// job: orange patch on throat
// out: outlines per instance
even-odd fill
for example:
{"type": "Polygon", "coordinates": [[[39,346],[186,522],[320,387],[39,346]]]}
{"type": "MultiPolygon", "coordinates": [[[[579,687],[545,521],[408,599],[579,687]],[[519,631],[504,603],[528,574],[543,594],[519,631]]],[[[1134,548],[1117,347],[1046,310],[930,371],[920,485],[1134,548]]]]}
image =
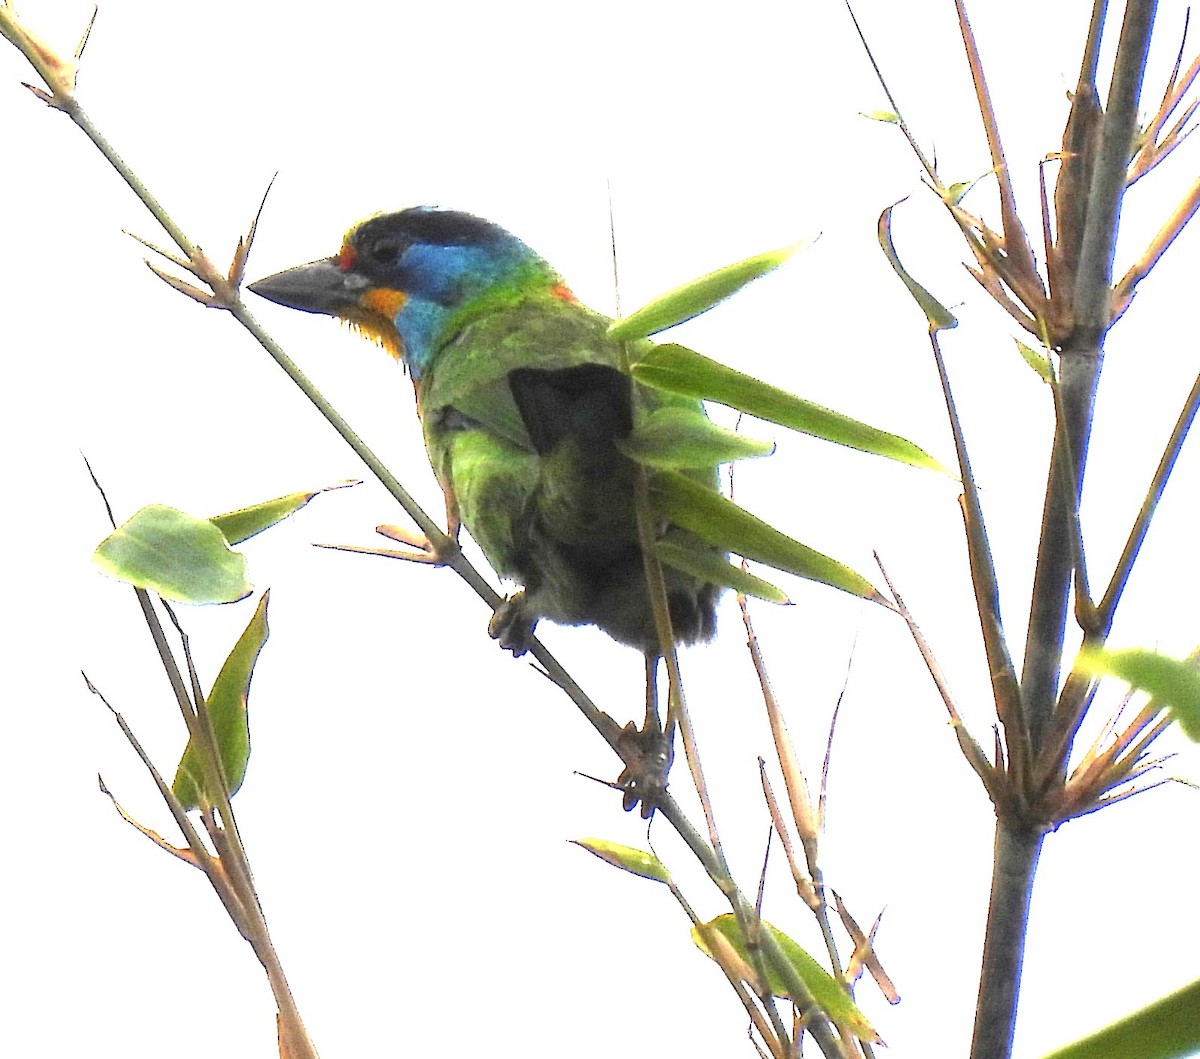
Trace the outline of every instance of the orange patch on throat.
{"type": "Polygon", "coordinates": [[[360,295],[357,309],[346,314],[344,318],[356,330],[365,337],[378,343],[397,361],[403,357],[403,345],[394,323],[395,316],[400,312],[408,299],[404,292],[386,288],[373,288],[360,295]]]}
{"type": "Polygon", "coordinates": [[[359,299],[359,306],[368,312],[384,317],[390,323],[406,304],[407,296],[404,292],[388,288],[371,288],[363,293],[359,299]]]}
{"type": "Polygon", "coordinates": [[[579,301],[573,293],[564,283],[557,283],[551,289],[551,293],[554,297],[566,302],[573,303],[579,301]]]}
{"type": "Polygon", "coordinates": [[[381,346],[390,356],[399,361],[403,356],[403,345],[399,336],[394,327],[389,323],[385,323],[376,316],[365,314],[344,315],[343,321],[361,336],[381,346]]]}

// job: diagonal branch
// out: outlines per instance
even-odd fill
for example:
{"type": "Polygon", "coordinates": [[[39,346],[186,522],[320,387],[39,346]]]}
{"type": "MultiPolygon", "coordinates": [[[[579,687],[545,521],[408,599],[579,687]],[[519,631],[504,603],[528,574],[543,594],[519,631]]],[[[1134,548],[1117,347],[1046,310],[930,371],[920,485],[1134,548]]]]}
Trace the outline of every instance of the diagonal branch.
{"type": "Polygon", "coordinates": [[[1114,322],[1123,314],[1132,300],[1136,287],[1149,273],[1200,208],[1200,180],[1196,180],[1187,194],[1153,238],[1143,253],[1115,286],[1112,297],[1112,312],[1114,322]]]}
{"type": "Polygon", "coordinates": [[[931,331],[930,340],[953,434],[963,486],[962,505],[968,551],[968,560],[997,714],[1004,727],[1009,756],[1008,765],[1015,783],[1021,784],[1029,769],[1029,747],[1024,705],[1013,662],[1004,635],[999,605],[999,588],[981,505],[959,416],[936,332],[931,331]]]}
{"type": "Polygon", "coordinates": [[[989,761],[981,746],[966,729],[943,671],[924,635],[892,582],[877,553],[875,559],[900,614],[908,626],[910,633],[947,709],[954,732],[964,757],[979,777],[994,804],[1000,804],[1005,796],[996,765],[989,761]]]}
{"type": "Polygon", "coordinates": [[[1181,410],[1167,445],[1163,453],[1109,584],[1097,608],[1101,627],[1106,631],[1111,625],[1116,609],[1171,473],[1200,406],[1200,374],[1194,382],[1181,410]]]}

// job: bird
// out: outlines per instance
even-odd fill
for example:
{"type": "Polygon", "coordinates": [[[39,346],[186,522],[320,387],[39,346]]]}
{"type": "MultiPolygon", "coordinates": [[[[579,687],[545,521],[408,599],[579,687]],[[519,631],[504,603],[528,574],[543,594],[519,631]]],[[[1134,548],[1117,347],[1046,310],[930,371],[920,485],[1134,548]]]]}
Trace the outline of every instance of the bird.
{"type": "MultiPolygon", "coordinates": [[[[623,343],[608,337],[611,319],[582,305],[550,264],[507,229],[465,211],[419,206],[368,217],[346,231],[338,254],[279,272],[247,286],[256,295],[293,309],[339,318],[382,346],[406,368],[415,388],[417,408],[429,461],[446,498],[450,535],[465,527],[497,574],[522,586],[495,611],[488,630],[514,656],[530,648],[538,620],[596,627],[618,642],[641,650],[649,662],[663,650],[649,598],[635,510],[636,476],[645,472],[628,454],[628,442],[651,412],[675,406],[703,416],[702,402],[640,385],[622,368],[653,345],[646,339],[623,343]]],[[[665,562],[662,568],[673,636],[677,644],[704,643],[714,637],[719,586],[665,562]]],[[[661,516],[654,527],[656,539],[724,559],[724,554],[661,516]]],[[[707,489],[719,490],[717,467],[709,466],[684,472],[707,489]]]]}

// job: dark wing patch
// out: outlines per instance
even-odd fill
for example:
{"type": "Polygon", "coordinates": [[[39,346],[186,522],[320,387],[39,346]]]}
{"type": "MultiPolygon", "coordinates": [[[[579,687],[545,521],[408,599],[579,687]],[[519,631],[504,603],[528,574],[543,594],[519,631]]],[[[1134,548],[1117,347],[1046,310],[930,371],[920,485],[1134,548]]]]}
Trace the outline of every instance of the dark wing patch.
{"type": "Polygon", "coordinates": [[[562,369],[519,368],[510,372],[508,378],[510,388],[530,440],[540,456],[551,452],[567,437],[575,438],[587,445],[609,447],[615,438],[628,436],[632,428],[631,379],[612,367],[589,363],[562,369]]]}

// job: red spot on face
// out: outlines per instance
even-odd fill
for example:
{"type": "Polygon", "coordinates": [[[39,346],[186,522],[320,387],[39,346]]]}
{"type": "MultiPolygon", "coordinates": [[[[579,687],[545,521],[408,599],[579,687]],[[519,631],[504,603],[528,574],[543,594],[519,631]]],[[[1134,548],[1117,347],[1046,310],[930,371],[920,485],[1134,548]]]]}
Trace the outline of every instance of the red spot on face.
{"type": "Polygon", "coordinates": [[[355,249],[348,244],[344,244],[341,248],[338,257],[338,267],[344,271],[349,271],[354,267],[356,255],[355,249]]]}
{"type": "Polygon", "coordinates": [[[573,293],[565,284],[557,283],[551,289],[551,294],[555,297],[569,303],[574,303],[578,301],[577,297],[573,293]]]}

